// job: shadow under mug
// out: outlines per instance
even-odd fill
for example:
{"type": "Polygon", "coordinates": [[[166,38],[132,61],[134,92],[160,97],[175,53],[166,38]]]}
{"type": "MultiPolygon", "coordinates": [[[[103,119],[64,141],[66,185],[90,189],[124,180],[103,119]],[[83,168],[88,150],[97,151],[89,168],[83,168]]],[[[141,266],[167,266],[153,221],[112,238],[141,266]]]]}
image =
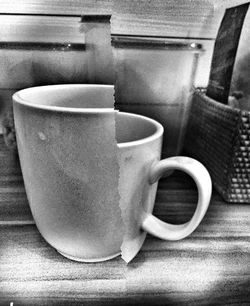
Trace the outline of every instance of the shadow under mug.
{"type": "Polygon", "coordinates": [[[113,86],[105,85],[73,85],[68,84],[36,87],[22,90],[13,95],[15,124],[18,149],[25,187],[32,213],[38,229],[47,242],[63,255],[74,260],[86,262],[93,262],[107,260],[119,255],[124,240],[129,241],[139,249],[144,241],[147,232],[162,239],[171,240],[181,239],[191,234],[203,219],[209,205],[211,194],[211,179],[205,167],[194,159],[179,156],[160,160],[162,144],[163,128],[161,124],[149,118],[137,114],[118,112],[113,109],[113,86]],[[198,191],[198,203],[194,214],[190,221],[184,224],[176,225],[165,223],[152,215],[157,188],[158,181],[163,174],[172,169],[181,170],[189,174],[195,181],[198,191]],[[109,134],[113,128],[112,123],[115,119],[115,129],[114,133],[117,143],[109,140],[109,134]],[[102,133],[104,139],[98,137],[102,133]],[[110,145],[105,144],[110,141],[110,145]]]}

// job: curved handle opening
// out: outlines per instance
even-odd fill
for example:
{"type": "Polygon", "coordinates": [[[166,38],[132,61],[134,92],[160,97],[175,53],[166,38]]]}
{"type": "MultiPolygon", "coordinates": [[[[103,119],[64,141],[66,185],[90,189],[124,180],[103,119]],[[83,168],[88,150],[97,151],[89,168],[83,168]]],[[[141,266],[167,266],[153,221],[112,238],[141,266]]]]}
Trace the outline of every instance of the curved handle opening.
{"type": "Polygon", "coordinates": [[[193,216],[190,221],[182,224],[176,225],[164,222],[151,214],[144,212],[142,216],[142,228],[149,233],[159,238],[166,240],[179,240],[184,238],[191,234],[198,226],[203,218],[208,208],[210,202],[212,190],[212,184],[210,176],[205,167],[198,161],[188,157],[179,156],[165,159],[157,162],[153,164],[150,172],[149,179],[150,184],[153,184],[161,178],[165,172],[175,169],[183,171],[190,175],[196,183],[198,191],[198,201],[196,209],[193,216]]]}

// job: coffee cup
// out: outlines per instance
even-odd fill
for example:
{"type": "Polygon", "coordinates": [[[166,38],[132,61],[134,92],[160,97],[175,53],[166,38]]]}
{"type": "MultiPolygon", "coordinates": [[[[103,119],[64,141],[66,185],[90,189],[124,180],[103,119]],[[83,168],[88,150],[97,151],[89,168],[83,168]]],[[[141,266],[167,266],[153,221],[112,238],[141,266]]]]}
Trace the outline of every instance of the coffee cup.
{"type": "Polygon", "coordinates": [[[73,260],[88,262],[104,261],[117,256],[130,245],[136,255],[148,233],[165,240],[177,240],[185,238],[195,230],[206,213],[211,198],[211,179],[205,167],[196,160],[182,156],[178,156],[160,160],[162,146],[163,126],[155,120],[136,114],[120,112],[113,108],[113,86],[107,85],[68,84],[66,85],[52,85],[29,88],[19,91],[13,95],[13,104],[17,143],[21,167],[26,191],[31,211],[38,229],[47,242],[64,256],[73,260]],[[169,224],[158,219],[152,213],[156,196],[158,180],[166,173],[174,169],[182,170],[191,176],[197,185],[198,201],[195,212],[190,221],[179,225],[169,224]]]}

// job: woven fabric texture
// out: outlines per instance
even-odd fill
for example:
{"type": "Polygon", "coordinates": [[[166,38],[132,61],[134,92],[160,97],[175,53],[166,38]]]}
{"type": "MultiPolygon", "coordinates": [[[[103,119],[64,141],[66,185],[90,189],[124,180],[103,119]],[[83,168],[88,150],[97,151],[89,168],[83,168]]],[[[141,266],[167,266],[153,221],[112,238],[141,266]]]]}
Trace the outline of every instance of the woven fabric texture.
{"type": "Polygon", "coordinates": [[[214,186],[217,190],[227,202],[250,203],[250,113],[246,111],[242,111],[238,109],[234,109],[226,105],[219,103],[212,99],[206,96],[204,92],[198,90],[193,93],[192,105],[187,130],[185,145],[185,149],[188,154],[203,163],[207,168],[211,176],[214,186]]]}

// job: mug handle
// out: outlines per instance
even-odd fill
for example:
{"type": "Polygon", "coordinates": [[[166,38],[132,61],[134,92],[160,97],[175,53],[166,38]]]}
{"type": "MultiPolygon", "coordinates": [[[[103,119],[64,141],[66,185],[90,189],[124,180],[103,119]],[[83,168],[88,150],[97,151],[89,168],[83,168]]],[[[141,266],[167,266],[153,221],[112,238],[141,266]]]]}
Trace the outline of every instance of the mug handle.
{"type": "Polygon", "coordinates": [[[170,224],[162,221],[151,214],[144,211],[142,215],[142,223],[141,225],[142,229],[159,238],[166,240],[179,240],[184,238],[191,234],[197,227],[199,225],[205,214],[209,205],[212,191],[212,185],[210,175],[204,166],[196,160],[188,157],[180,156],[163,159],[154,163],[153,164],[149,176],[149,180],[150,184],[153,184],[161,178],[163,174],[172,169],[181,170],[190,175],[194,180],[197,186],[198,192],[198,203],[194,214],[190,221],[179,225],[170,224]]]}

